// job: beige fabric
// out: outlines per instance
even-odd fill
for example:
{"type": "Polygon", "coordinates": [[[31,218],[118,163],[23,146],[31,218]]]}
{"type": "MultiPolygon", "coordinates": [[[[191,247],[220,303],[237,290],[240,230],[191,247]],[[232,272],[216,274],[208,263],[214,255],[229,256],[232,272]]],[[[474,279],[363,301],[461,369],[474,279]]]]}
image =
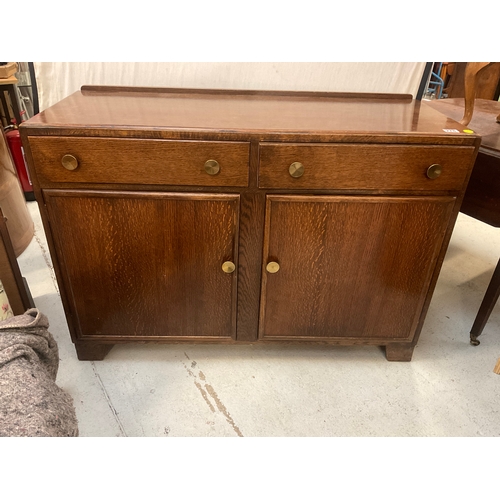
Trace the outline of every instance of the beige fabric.
{"type": "Polygon", "coordinates": [[[36,309],[30,309],[22,315],[15,316],[0,322],[0,437],[71,437],[79,436],[78,424],[72,398],[55,383],[59,365],[59,353],[57,344],[48,329],[49,325],[47,317],[36,309]]]}
{"type": "Polygon", "coordinates": [[[372,62],[334,63],[329,62],[313,63],[258,63],[250,62],[228,63],[158,63],[142,62],[138,63],[64,62],[48,63],[34,63],[39,93],[40,110],[45,109],[87,84],[197,88],[221,88],[267,90],[292,90],[405,93],[416,95],[424,71],[425,63],[414,62],[406,63],[389,62],[381,63],[372,62]]]}

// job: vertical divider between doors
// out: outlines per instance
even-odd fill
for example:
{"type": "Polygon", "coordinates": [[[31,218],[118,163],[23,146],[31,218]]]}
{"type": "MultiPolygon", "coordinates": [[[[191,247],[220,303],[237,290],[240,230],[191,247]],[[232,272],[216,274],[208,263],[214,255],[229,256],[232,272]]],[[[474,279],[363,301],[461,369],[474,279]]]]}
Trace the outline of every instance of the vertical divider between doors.
{"type": "Polygon", "coordinates": [[[242,192],[240,201],[238,271],[237,316],[236,339],[242,341],[256,341],[258,336],[259,307],[260,303],[263,234],[265,207],[265,194],[258,189],[259,144],[258,140],[252,140],[250,144],[249,167],[249,187],[242,192]]]}

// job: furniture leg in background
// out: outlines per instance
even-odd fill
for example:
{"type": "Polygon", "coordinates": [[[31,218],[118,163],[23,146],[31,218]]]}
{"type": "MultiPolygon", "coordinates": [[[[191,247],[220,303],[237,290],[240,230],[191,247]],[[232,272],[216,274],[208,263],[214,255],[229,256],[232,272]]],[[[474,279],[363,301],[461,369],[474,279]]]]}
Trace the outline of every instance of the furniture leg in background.
{"type": "Polygon", "coordinates": [[[481,343],[476,339],[482,332],[496,303],[498,298],[500,295],[500,259],[494,272],[491,280],[473,325],[470,334],[470,343],[476,346],[481,343]]]}
{"type": "MultiPolygon", "coordinates": [[[[455,120],[460,120],[461,116],[467,117],[472,108],[475,115],[467,123],[474,131],[482,136],[482,141],[460,210],[464,214],[497,228],[500,228],[500,124],[496,122],[497,116],[500,111],[500,102],[483,99],[475,99],[471,107],[467,112],[467,98],[464,112],[464,100],[460,98],[427,101],[426,104],[455,120]]],[[[500,294],[500,263],[496,268],[470,332],[470,343],[475,346],[480,344],[477,338],[481,333],[495,305],[500,294]]],[[[469,93],[469,97],[476,94],[469,93]]],[[[478,70],[475,75],[479,74],[478,70]]]]}
{"type": "MultiPolygon", "coordinates": [[[[467,126],[471,121],[474,109],[477,85],[478,80],[486,68],[499,63],[493,62],[468,62],[465,71],[465,106],[464,115],[460,122],[463,126],[467,126]]],[[[500,115],[498,115],[495,121],[500,122],[500,115]]]]}

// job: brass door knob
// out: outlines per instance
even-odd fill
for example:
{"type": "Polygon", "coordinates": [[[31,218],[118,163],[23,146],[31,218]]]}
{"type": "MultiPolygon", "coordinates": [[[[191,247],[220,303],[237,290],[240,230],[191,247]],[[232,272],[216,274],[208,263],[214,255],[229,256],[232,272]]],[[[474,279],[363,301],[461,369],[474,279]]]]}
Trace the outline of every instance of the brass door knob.
{"type": "Polygon", "coordinates": [[[276,273],[279,271],[280,267],[278,263],[273,261],[274,262],[269,262],[266,267],[267,272],[268,272],[272,274],[276,273]]]}
{"type": "Polygon", "coordinates": [[[207,174],[211,175],[215,175],[219,173],[220,169],[220,167],[219,163],[215,160],[207,160],[205,163],[204,167],[207,174]]]}
{"type": "Polygon", "coordinates": [[[426,174],[429,179],[435,179],[439,177],[442,173],[442,166],[438,164],[434,164],[429,167],[428,166],[427,172],[426,174]]]}
{"type": "Polygon", "coordinates": [[[234,263],[230,261],[227,261],[222,264],[222,269],[225,273],[230,274],[234,272],[236,267],[234,263]]]}
{"type": "Polygon", "coordinates": [[[63,156],[61,161],[64,168],[71,171],[77,169],[79,165],[77,158],[75,156],[68,154],[67,154],[63,156]]]}
{"type": "Polygon", "coordinates": [[[289,168],[289,172],[292,177],[297,178],[301,177],[304,173],[304,167],[302,163],[298,162],[295,162],[291,164],[289,168]]]}

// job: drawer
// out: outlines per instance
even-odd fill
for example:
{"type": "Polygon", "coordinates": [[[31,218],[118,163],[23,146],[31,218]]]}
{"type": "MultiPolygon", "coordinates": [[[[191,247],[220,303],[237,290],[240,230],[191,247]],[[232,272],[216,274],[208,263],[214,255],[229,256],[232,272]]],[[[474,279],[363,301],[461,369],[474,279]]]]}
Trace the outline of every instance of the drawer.
{"type": "MultiPolygon", "coordinates": [[[[350,144],[294,144],[260,143],[259,188],[312,189],[389,190],[435,191],[433,190],[460,190],[467,176],[475,149],[474,147],[418,146],[350,144]],[[441,174],[435,178],[428,178],[428,168],[433,164],[441,165],[441,174]],[[303,175],[294,178],[288,169],[300,167],[297,163],[303,165],[303,175]]],[[[301,167],[295,175],[300,175],[301,167]]]]}
{"type": "Polygon", "coordinates": [[[46,184],[61,183],[109,183],[159,185],[224,186],[244,187],[248,185],[249,142],[175,141],[147,139],[44,137],[36,137],[30,136],[29,142],[38,179],[42,187],[46,184]],[[72,155],[76,160],[69,159],[69,167],[77,165],[77,169],[69,170],[62,165],[64,155],[72,155]],[[212,162],[207,168],[212,174],[207,173],[205,163],[209,160],[215,160],[218,166],[212,162]]]}

